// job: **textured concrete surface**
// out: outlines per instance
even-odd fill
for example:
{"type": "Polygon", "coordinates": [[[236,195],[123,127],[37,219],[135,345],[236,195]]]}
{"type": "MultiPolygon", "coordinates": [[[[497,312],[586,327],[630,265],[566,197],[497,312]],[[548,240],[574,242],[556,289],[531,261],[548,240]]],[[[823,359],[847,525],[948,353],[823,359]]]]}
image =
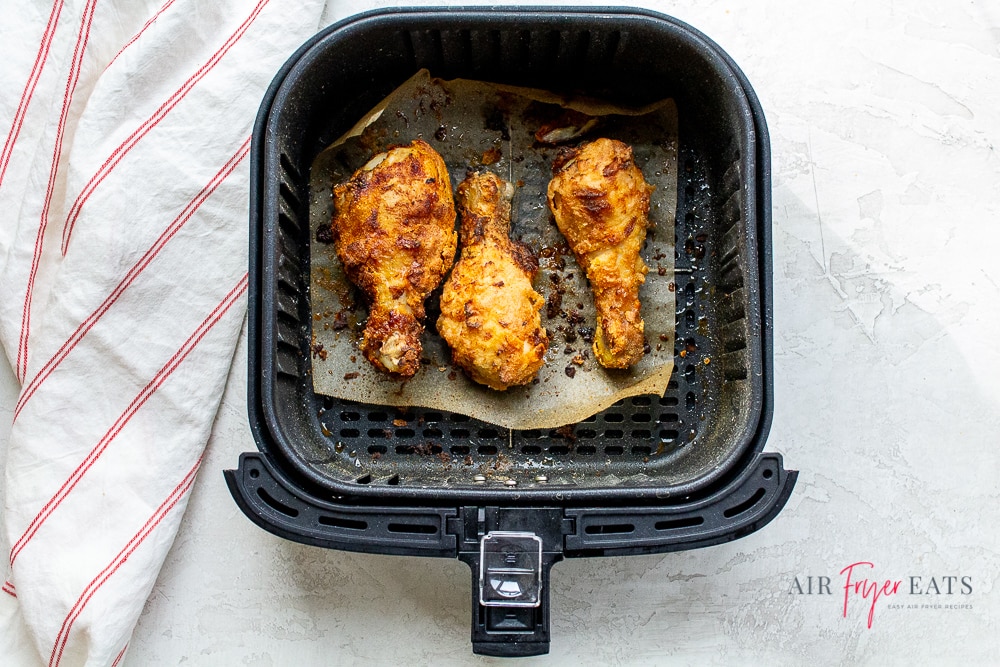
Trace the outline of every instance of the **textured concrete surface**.
{"type": "MultiPolygon", "coordinates": [[[[1000,355],[995,341],[1000,328],[1000,158],[1000,5],[956,1],[781,2],[643,2],[688,22],[716,40],[744,69],[762,100],[771,132],[774,176],[775,416],[767,449],[783,453],[786,466],[802,471],[787,508],[764,530],[736,542],[692,552],[656,556],[578,560],[557,564],[552,575],[552,653],[517,664],[989,664],[1000,661],[1000,604],[995,586],[1000,563],[1000,455],[997,450],[1000,355]],[[851,580],[901,581],[897,594],[879,597],[870,629],[866,620],[872,599],[852,590],[844,618],[844,568],[859,561],[851,580]],[[816,594],[821,577],[829,577],[829,594],[816,594]]],[[[427,664],[497,663],[470,655],[468,568],[457,561],[349,554],[302,546],[272,537],[246,520],[229,497],[220,471],[235,466],[239,452],[256,449],[245,420],[245,348],[241,348],[182,530],[136,630],[124,664],[261,665],[372,663],[427,664]]],[[[330,10],[331,20],[376,3],[345,3],[330,10]]],[[[15,382],[4,368],[2,405],[11,405],[15,382]]]]}

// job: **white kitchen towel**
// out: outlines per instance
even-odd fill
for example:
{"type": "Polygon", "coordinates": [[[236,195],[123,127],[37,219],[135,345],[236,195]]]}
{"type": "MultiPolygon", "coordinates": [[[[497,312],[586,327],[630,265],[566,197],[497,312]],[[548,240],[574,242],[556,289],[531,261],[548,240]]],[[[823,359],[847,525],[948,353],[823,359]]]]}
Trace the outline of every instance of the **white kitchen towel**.
{"type": "Polygon", "coordinates": [[[3,568],[0,640],[25,628],[42,665],[118,664],[178,527],[220,399],[245,314],[247,275],[248,154],[253,121],[264,91],[285,59],[321,25],[322,0],[0,0],[0,283],[0,341],[20,384],[4,474],[2,520],[10,568],[3,568]]]}

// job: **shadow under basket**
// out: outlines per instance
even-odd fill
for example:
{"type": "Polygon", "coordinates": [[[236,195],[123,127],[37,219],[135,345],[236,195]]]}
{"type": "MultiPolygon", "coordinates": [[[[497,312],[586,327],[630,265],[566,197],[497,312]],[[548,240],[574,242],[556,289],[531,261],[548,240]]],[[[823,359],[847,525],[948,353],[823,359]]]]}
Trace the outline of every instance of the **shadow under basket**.
{"type": "Polygon", "coordinates": [[[251,520],[272,533],[301,543],[359,552],[460,558],[472,569],[472,648],[477,653],[500,656],[536,655],[549,651],[549,572],[561,558],[656,553],[692,549],[734,540],[756,531],[777,515],[791,493],[798,472],[784,470],[780,454],[762,453],[773,410],[772,370],[769,140],[762,110],[744,74],[718,46],[696,30],[670,17],[634,8],[391,9],[358,15],[327,28],[301,47],[277,74],[262,103],[253,133],[250,210],[249,419],[259,452],[244,453],[225,477],[236,502],[251,520]],[[675,274],[677,310],[675,371],[664,395],[629,398],[579,423],[552,430],[508,431],[455,412],[354,403],[315,394],[311,376],[309,170],[316,156],[380,100],[422,67],[441,78],[464,78],[583,94],[634,106],[671,96],[677,103],[679,128],[675,274]]]}

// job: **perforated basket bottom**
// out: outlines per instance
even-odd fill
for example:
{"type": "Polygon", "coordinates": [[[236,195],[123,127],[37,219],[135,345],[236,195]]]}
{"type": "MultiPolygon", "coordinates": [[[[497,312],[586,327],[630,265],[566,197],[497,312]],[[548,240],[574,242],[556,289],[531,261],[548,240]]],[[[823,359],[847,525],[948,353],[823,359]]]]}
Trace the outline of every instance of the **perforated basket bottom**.
{"type": "MultiPolygon", "coordinates": [[[[399,459],[417,457],[443,467],[452,483],[460,483],[463,474],[468,482],[571,483],[575,472],[567,467],[599,468],[613,459],[619,463],[648,464],[651,458],[669,456],[678,452],[697,437],[694,427],[680,434],[682,408],[678,410],[678,399],[672,395],[659,398],[643,396],[617,402],[612,408],[572,425],[558,429],[514,431],[495,427],[456,413],[445,413],[417,408],[404,411],[393,408],[378,408],[336,399],[324,399],[319,417],[331,439],[334,451],[356,460],[362,473],[355,481],[361,484],[381,483],[400,484],[399,459]],[[336,423],[333,431],[327,422],[336,423]]],[[[688,411],[696,411],[697,403],[693,393],[689,392],[688,411]]]]}

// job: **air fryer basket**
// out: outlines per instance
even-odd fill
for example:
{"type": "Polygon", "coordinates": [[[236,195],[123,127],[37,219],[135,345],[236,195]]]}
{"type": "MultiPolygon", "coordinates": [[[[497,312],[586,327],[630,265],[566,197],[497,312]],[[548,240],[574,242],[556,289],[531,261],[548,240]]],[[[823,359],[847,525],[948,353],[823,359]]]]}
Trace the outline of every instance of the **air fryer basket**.
{"type": "Polygon", "coordinates": [[[528,9],[417,9],[372,12],[333,25],[301,48],[278,74],[262,105],[254,133],[251,201],[250,420],[260,452],[242,455],[239,469],[225,473],[233,495],[249,517],[266,529],[290,539],[344,550],[460,557],[473,569],[473,647],[479,653],[520,656],[548,651],[548,569],[561,557],[654,552],[693,548],[738,538],[759,528],[779,512],[794,485],[795,471],[784,471],[779,455],[761,454],[771,417],[770,196],[768,141],[761,108],[743,74],[713,42],[679,21],[644,10],[528,9]],[[310,345],[312,321],[309,298],[309,169],[316,156],[378,101],[422,67],[441,78],[469,78],[583,94],[634,106],[673,96],[678,106],[679,134],[676,276],[677,311],[674,374],[665,395],[630,398],[580,423],[559,429],[510,431],[458,414],[353,403],[316,395],[312,390],[310,345]]]}

